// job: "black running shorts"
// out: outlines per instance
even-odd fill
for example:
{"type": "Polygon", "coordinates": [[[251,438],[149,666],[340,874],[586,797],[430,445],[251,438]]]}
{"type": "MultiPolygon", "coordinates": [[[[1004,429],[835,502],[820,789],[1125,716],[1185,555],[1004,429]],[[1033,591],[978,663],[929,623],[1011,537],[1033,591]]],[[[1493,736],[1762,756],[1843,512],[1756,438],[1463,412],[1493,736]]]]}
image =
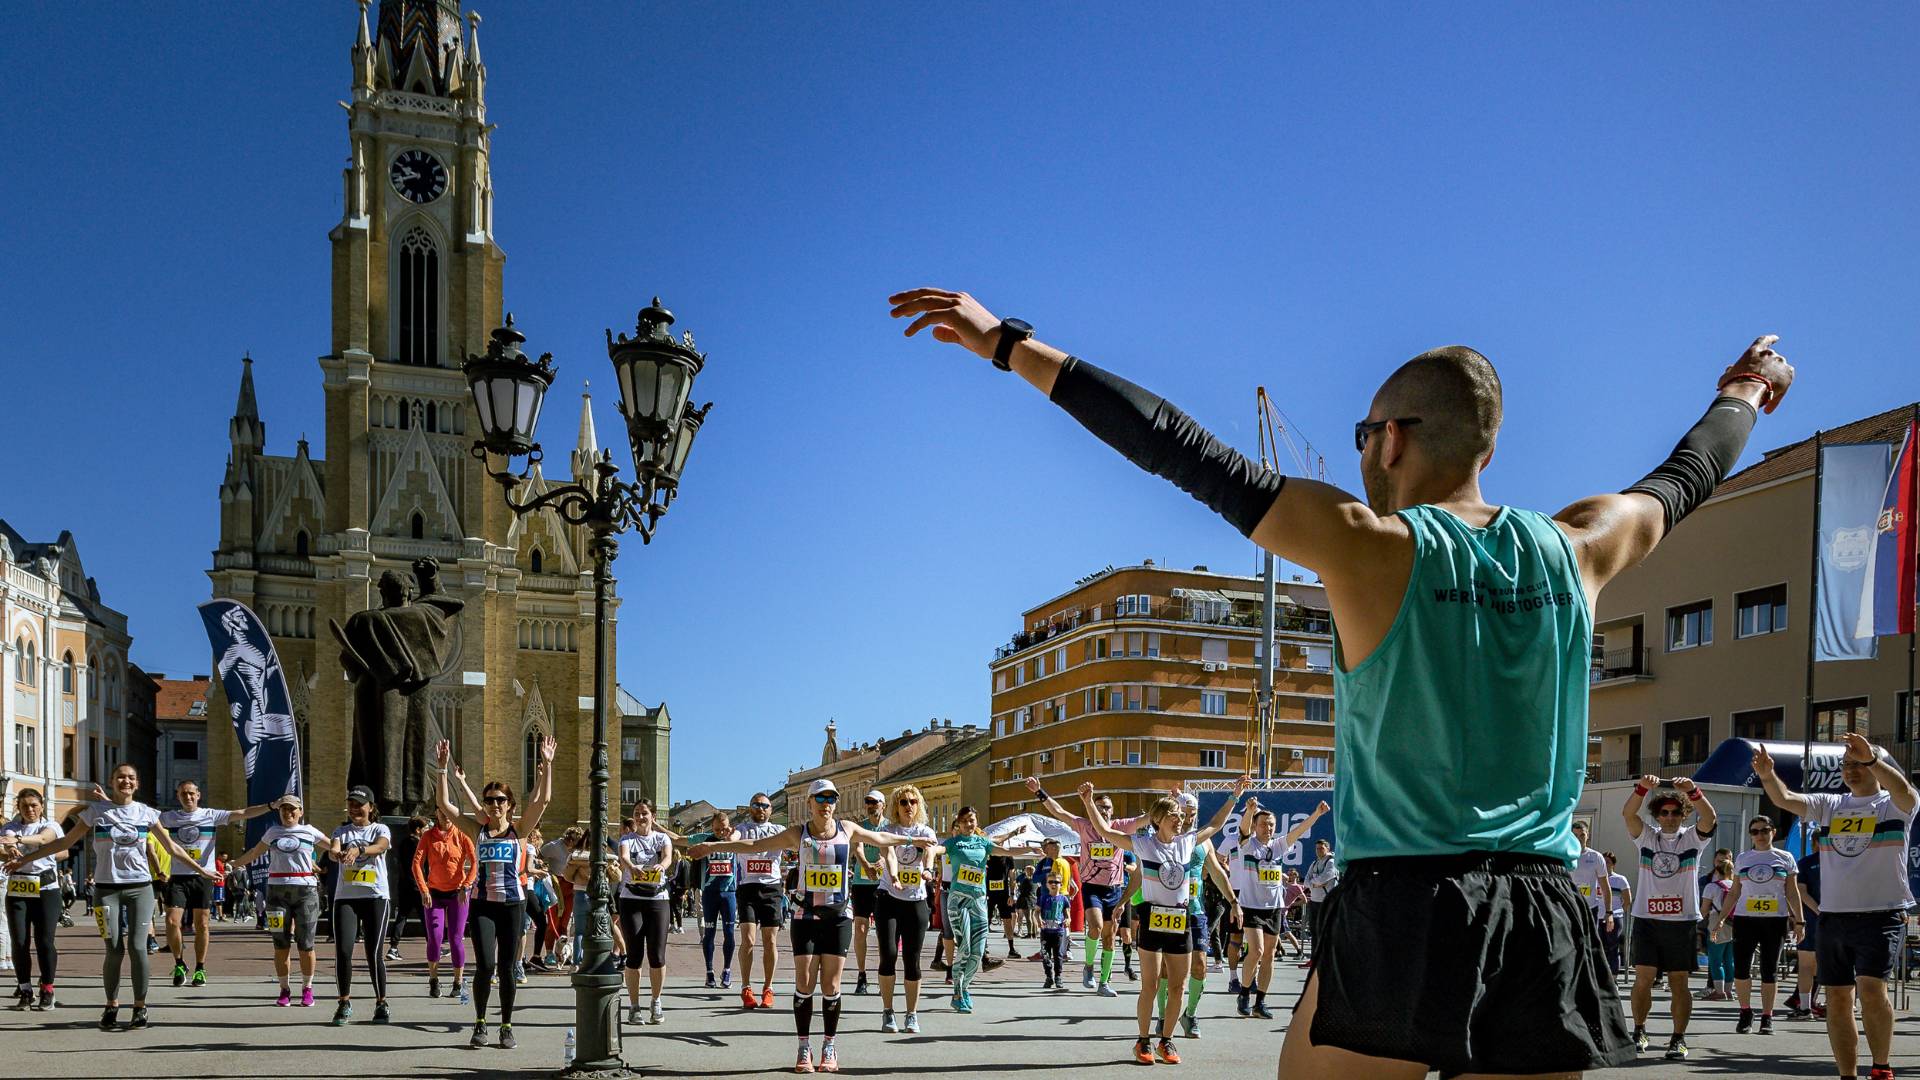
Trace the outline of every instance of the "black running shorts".
{"type": "Polygon", "coordinates": [[[1014,906],[1011,895],[1004,887],[997,890],[990,889],[987,895],[990,918],[994,920],[1003,920],[1012,919],[1014,912],[1014,906]]]}
{"type": "Polygon", "coordinates": [[[212,881],[197,874],[171,876],[168,880],[166,902],[168,907],[188,910],[209,910],[212,902],[212,881]]]}
{"type": "Polygon", "coordinates": [[[797,913],[791,924],[791,947],[794,956],[829,956],[846,957],[852,942],[852,916],[841,918],[818,918],[797,913]]]}
{"type": "Polygon", "coordinates": [[[1874,912],[1822,912],[1817,954],[1818,984],[1829,987],[1852,985],[1857,978],[1889,979],[1894,970],[1904,927],[1904,911],[1896,910],[1874,912]]]}
{"type": "Polygon", "coordinates": [[[1808,909],[1805,913],[1805,922],[1795,947],[1798,952],[1808,952],[1817,954],[1819,913],[1808,909]]]}
{"type": "Polygon", "coordinates": [[[1568,1073],[1626,1064],[1637,1056],[1589,907],[1557,860],[1493,853],[1454,856],[1360,860],[1351,863],[1321,909],[1314,974],[1319,1000],[1311,1031],[1312,1042],[1379,1057],[1422,1063],[1446,1076],[1469,1073],[1568,1073]]]}
{"type": "Polygon", "coordinates": [[[1635,916],[1633,929],[1630,964],[1636,967],[1652,967],[1658,972],[1693,972],[1697,966],[1698,952],[1698,923],[1690,921],[1659,920],[1635,916]]]}
{"type": "Polygon", "coordinates": [[[852,913],[855,918],[871,918],[875,914],[879,884],[866,884],[854,883],[849,886],[852,913]]]}
{"type": "Polygon", "coordinates": [[[1188,930],[1168,931],[1147,929],[1152,925],[1149,912],[1150,905],[1143,903],[1138,905],[1134,918],[1136,925],[1135,946],[1142,951],[1176,955],[1191,952],[1188,930]]]}
{"type": "Polygon", "coordinates": [[[737,920],[742,925],[757,925],[764,928],[777,928],[783,921],[783,895],[780,885],[774,884],[739,883],[736,888],[737,920]]]}
{"type": "Polygon", "coordinates": [[[1242,926],[1243,930],[1257,930],[1270,934],[1278,934],[1281,926],[1279,909],[1264,909],[1242,908],[1242,926]]]}

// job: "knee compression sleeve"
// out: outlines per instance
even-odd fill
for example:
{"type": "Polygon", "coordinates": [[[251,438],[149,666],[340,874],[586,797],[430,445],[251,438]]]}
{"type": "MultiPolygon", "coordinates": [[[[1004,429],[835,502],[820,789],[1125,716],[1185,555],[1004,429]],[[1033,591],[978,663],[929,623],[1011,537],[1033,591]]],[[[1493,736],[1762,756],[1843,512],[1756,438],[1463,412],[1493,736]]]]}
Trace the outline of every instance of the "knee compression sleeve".
{"type": "Polygon", "coordinates": [[[1250,536],[1281,490],[1285,477],[1265,470],[1209,433],[1187,414],[1159,396],[1077,357],[1069,357],[1063,364],[1051,392],[1051,399],[1097,436],[1142,468],[1165,478],[1217,512],[1245,535],[1250,536]]]}
{"type": "Polygon", "coordinates": [[[1758,417],[1752,406],[1737,398],[1722,395],[1714,401],[1705,415],[1684,435],[1667,460],[1625,492],[1645,494],[1661,502],[1667,532],[1708,497],[1729,472],[1743,450],[1758,417]]]}

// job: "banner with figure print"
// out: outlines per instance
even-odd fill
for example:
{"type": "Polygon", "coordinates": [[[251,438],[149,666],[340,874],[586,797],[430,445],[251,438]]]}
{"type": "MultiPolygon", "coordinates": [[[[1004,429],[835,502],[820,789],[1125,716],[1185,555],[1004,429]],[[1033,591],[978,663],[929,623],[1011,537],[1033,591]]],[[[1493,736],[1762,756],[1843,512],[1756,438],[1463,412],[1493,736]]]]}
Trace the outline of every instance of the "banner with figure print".
{"type": "MultiPolygon", "coordinates": [[[[301,766],[290,692],[272,640],[257,615],[238,601],[221,599],[200,605],[198,609],[206,628],[215,658],[214,668],[225,693],[234,729],[243,753],[247,783],[246,805],[262,805],[287,794],[301,794],[301,766]]],[[[247,822],[247,840],[252,845],[273,821],[271,814],[247,822]]]]}
{"type": "Polygon", "coordinates": [[[1875,528],[1888,478],[1889,445],[1882,443],[1826,446],[1820,450],[1820,495],[1816,522],[1818,554],[1814,612],[1815,656],[1816,661],[1867,660],[1877,657],[1877,645],[1869,619],[1865,634],[1860,633],[1865,596],[1870,595],[1875,528]]]}

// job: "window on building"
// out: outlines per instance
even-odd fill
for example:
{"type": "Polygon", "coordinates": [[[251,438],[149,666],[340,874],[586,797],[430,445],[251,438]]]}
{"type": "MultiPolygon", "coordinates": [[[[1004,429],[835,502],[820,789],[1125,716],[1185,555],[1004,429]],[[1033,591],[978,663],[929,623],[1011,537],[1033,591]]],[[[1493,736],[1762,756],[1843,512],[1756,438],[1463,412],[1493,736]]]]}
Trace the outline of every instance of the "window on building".
{"type": "Polygon", "coordinates": [[[1734,738],[1761,740],[1777,740],[1784,737],[1784,714],[1782,708],[1770,708],[1733,713],[1734,738]]]}
{"type": "Polygon", "coordinates": [[[533,790],[540,743],[544,732],[537,726],[531,726],[527,732],[523,744],[523,783],[519,790],[524,793],[533,790]]]}
{"type": "Polygon", "coordinates": [[[1698,763],[1706,759],[1708,748],[1708,718],[1697,718],[1670,722],[1664,725],[1662,764],[1669,766],[1698,763]]]}
{"type": "Polygon", "coordinates": [[[1785,584],[1736,594],[1736,639],[1777,632],[1787,628],[1787,593],[1785,584]]]}
{"type": "Polygon", "coordinates": [[[1014,686],[1023,686],[1026,681],[1026,664],[1023,662],[1015,666],[1014,671],[1014,686]]]}
{"type": "Polygon", "coordinates": [[[432,239],[424,229],[415,228],[402,239],[399,252],[397,279],[394,284],[397,301],[398,358],[401,363],[422,366],[438,364],[438,330],[439,256],[432,239]]]}
{"type": "Polygon", "coordinates": [[[30,686],[34,684],[34,679],[32,657],[32,645],[25,637],[17,639],[15,648],[16,668],[16,681],[30,686]]]}
{"type": "Polygon", "coordinates": [[[1143,635],[1137,632],[1126,634],[1127,657],[1136,658],[1143,656],[1143,635]]]}
{"type": "Polygon", "coordinates": [[[1329,760],[1326,755],[1318,754],[1307,754],[1302,759],[1302,768],[1304,773],[1310,775],[1326,775],[1329,771],[1329,760]]]}
{"type": "Polygon", "coordinates": [[[1102,636],[1094,640],[1094,646],[1097,658],[1102,659],[1108,657],[1108,641],[1106,637],[1102,636]]]}
{"type": "Polygon", "coordinates": [[[64,733],[62,737],[62,778],[71,779],[75,776],[77,771],[76,752],[76,740],[73,733],[64,733]]]}
{"type": "Polygon", "coordinates": [[[1054,665],[1055,674],[1065,670],[1068,664],[1067,655],[1067,649],[1064,645],[1055,650],[1054,665]]]}
{"type": "Polygon", "coordinates": [[[1150,658],[1156,658],[1160,657],[1161,636],[1157,633],[1148,633],[1146,637],[1146,656],[1150,658]]]}
{"type": "Polygon", "coordinates": [[[543,573],[543,553],[540,548],[536,547],[531,550],[529,557],[529,569],[531,573],[538,574],[543,573]]]}
{"type": "Polygon", "coordinates": [[[1225,639],[1204,638],[1201,643],[1202,647],[1202,661],[1206,663],[1221,664],[1227,664],[1229,657],[1229,648],[1228,643],[1225,639]]]}
{"type": "Polygon", "coordinates": [[[72,694],[75,690],[75,665],[73,654],[69,651],[63,654],[61,678],[61,691],[65,694],[72,694]]]}
{"type": "Polygon", "coordinates": [[[1134,766],[1141,765],[1143,760],[1140,740],[1127,740],[1125,744],[1125,761],[1127,765],[1134,766]]]}
{"type": "Polygon", "coordinates": [[[1708,600],[1667,610],[1668,636],[1668,651],[1674,651],[1711,644],[1713,639],[1712,612],[1712,600],[1708,600]]]}
{"type": "Polygon", "coordinates": [[[641,761],[640,738],[636,736],[622,736],[621,758],[625,762],[637,762],[641,761]]]}
{"type": "Polygon", "coordinates": [[[176,761],[196,761],[200,759],[200,745],[197,741],[185,739],[176,739],[171,744],[171,758],[176,761]]]}
{"type": "Polygon", "coordinates": [[[1305,648],[1307,665],[1308,669],[1317,672],[1330,672],[1332,665],[1332,646],[1320,646],[1310,645],[1305,648]]]}
{"type": "Polygon", "coordinates": [[[1003,692],[1008,688],[1007,675],[1005,671],[1001,671],[995,675],[995,692],[1003,692]]]}
{"type": "Polygon", "coordinates": [[[1094,658],[1094,639],[1089,638],[1083,641],[1083,662],[1091,662],[1094,658]]]}
{"type": "Polygon", "coordinates": [[[1311,698],[1306,701],[1305,718],[1308,722],[1325,723],[1331,723],[1333,718],[1333,700],[1326,698],[1311,698]]]}
{"type": "Polygon", "coordinates": [[[30,774],[38,773],[37,742],[37,728],[26,724],[16,723],[14,729],[14,759],[16,766],[20,771],[30,774]]]}
{"type": "Polygon", "coordinates": [[[1819,742],[1833,742],[1850,732],[1869,733],[1869,707],[1867,697],[1848,699],[1815,704],[1813,740],[1819,742]]]}
{"type": "Polygon", "coordinates": [[[412,539],[420,540],[424,538],[424,519],[422,514],[416,512],[411,516],[410,529],[410,534],[412,539]]]}
{"type": "Polygon", "coordinates": [[[1066,698],[1061,698],[1055,702],[1054,709],[1054,722],[1063,722],[1067,717],[1066,698]]]}
{"type": "Polygon", "coordinates": [[[623,811],[630,808],[644,797],[642,787],[637,784],[623,784],[621,788],[621,807],[623,811]]]}
{"type": "Polygon", "coordinates": [[[1895,714],[1902,718],[1897,734],[1897,740],[1907,742],[1920,741],[1920,695],[1911,695],[1903,690],[1897,696],[1898,707],[1895,714]]]}
{"type": "Polygon", "coordinates": [[[89,701],[97,701],[99,697],[99,661],[97,655],[89,655],[89,669],[87,674],[88,696],[89,701]]]}
{"type": "Polygon", "coordinates": [[[1162,711],[1160,686],[1155,685],[1146,688],[1146,708],[1150,711],[1162,711]]]}
{"type": "Polygon", "coordinates": [[[1202,714],[1224,716],[1227,712],[1226,694],[1222,691],[1201,691],[1202,714]]]}
{"type": "Polygon", "coordinates": [[[307,557],[310,552],[310,538],[307,531],[301,530],[296,534],[295,543],[295,553],[297,557],[307,557]]]}
{"type": "Polygon", "coordinates": [[[1224,769],[1226,765],[1226,752],[1221,749],[1202,749],[1200,753],[1200,767],[1204,769],[1224,769]]]}
{"type": "Polygon", "coordinates": [[[1125,709],[1125,700],[1124,689],[1117,687],[1113,687],[1108,689],[1108,710],[1113,711],[1121,711],[1125,709]]]}
{"type": "Polygon", "coordinates": [[[1015,719],[1014,732],[1024,731],[1030,723],[1031,717],[1030,710],[1024,707],[1017,710],[1015,714],[1015,719]]]}

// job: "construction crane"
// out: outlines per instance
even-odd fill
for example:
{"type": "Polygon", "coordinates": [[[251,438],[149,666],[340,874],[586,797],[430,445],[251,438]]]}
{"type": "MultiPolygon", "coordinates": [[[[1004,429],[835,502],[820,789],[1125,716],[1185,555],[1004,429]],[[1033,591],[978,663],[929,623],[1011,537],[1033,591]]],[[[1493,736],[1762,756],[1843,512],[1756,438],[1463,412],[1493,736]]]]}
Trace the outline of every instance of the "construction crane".
{"type": "MultiPolygon", "coordinates": [[[[1248,716],[1245,731],[1245,750],[1250,774],[1263,781],[1272,779],[1274,768],[1272,749],[1274,721],[1273,692],[1275,657],[1276,556],[1260,549],[1263,583],[1261,623],[1263,642],[1258,669],[1258,691],[1248,716]]],[[[1283,445],[1297,475],[1324,481],[1326,476],[1325,460],[1293,423],[1280,411],[1262,386],[1256,388],[1256,399],[1260,465],[1267,472],[1281,472],[1281,449],[1283,445]]]]}

